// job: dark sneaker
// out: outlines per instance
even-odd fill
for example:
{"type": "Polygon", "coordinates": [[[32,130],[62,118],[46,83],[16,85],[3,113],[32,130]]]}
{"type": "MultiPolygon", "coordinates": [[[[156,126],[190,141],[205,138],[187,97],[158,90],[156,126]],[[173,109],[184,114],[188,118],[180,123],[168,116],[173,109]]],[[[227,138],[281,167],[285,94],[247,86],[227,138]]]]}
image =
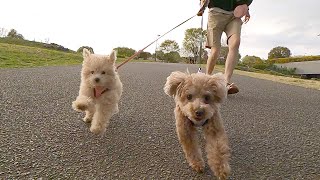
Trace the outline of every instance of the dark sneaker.
{"type": "Polygon", "coordinates": [[[233,83],[227,83],[227,86],[228,94],[235,94],[239,92],[239,88],[233,83]]]}

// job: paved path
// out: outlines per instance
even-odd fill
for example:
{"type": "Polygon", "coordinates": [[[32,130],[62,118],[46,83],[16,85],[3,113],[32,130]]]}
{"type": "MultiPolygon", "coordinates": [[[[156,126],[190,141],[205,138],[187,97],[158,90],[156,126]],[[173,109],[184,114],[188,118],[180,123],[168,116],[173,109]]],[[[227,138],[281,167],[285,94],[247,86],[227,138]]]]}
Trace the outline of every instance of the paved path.
{"type": "MultiPolygon", "coordinates": [[[[189,169],[176,136],[173,111],[174,101],[163,93],[163,86],[169,73],[176,70],[185,71],[188,67],[191,72],[196,72],[196,65],[137,63],[131,63],[126,65],[119,71],[124,85],[124,92],[120,105],[120,113],[114,116],[104,137],[96,136],[90,133],[86,124],[81,121],[82,114],[72,110],[71,103],[77,95],[80,81],[80,66],[31,68],[23,69],[0,70],[0,179],[27,179],[32,178],[55,179],[189,179],[215,179],[207,166],[204,174],[198,174],[189,169]]],[[[231,179],[320,179],[320,91],[302,88],[243,76],[235,75],[234,80],[242,88],[240,93],[229,97],[222,107],[222,113],[232,149],[232,158],[231,162],[232,172],[231,179]]]]}

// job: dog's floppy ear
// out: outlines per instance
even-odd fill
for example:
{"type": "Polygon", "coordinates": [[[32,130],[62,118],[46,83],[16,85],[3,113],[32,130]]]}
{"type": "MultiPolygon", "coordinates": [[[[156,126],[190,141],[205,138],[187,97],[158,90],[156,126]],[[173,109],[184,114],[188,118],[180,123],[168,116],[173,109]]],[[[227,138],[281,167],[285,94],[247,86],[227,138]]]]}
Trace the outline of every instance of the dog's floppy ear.
{"type": "Polygon", "coordinates": [[[116,50],[112,50],[109,56],[109,59],[111,63],[115,63],[115,62],[117,58],[117,54],[116,50]]]}
{"type": "Polygon", "coordinates": [[[85,58],[89,57],[91,53],[88,49],[84,48],[83,49],[83,57],[85,58]]]}
{"type": "Polygon", "coordinates": [[[175,96],[176,95],[177,87],[184,81],[187,76],[188,75],[184,73],[179,71],[174,71],[176,72],[172,72],[170,76],[167,77],[167,79],[166,83],[164,87],[164,91],[167,95],[171,96],[175,96]]]}
{"type": "Polygon", "coordinates": [[[215,98],[219,104],[220,103],[224,101],[223,100],[226,98],[227,94],[227,90],[226,85],[227,85],[224,75],[222,73],[219,73],[215,74],[211,76],[212,78],[211,84],[215,87],[215,98]]]}

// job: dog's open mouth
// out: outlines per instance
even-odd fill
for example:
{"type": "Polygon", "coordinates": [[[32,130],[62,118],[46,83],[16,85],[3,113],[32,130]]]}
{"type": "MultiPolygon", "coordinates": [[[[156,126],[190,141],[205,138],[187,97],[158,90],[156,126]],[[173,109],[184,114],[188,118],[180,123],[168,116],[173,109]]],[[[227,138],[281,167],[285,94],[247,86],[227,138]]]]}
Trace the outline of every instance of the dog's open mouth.
{"type": "Polygon", "coordinates": [[[185,117],[190,121],[191,121],[192,124],[196,126],[201,126],[205,125],[208,121],[208,119],[204,119],[196,118],[192,119],[194,118],[185,117]]]}
{"type": "Polygon", "coordinates": [[[101,86],[97,86],[93,89],[94,93],[94,97],[98,98],[109,89],[101,86]]]}
{"type": "Polygon", "coordinates": [[[194,118],[196,121],[200,121],[204,119],[200,118],[196,118],[198,117],[194,118]]]}

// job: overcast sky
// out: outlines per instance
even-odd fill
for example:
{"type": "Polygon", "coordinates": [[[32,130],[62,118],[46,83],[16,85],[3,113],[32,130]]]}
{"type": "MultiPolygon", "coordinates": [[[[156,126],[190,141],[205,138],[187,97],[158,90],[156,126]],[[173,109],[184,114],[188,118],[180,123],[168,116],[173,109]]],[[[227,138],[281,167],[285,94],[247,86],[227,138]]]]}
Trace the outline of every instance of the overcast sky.
{"type": "MultiPolygon", "coordinates": [[[[156,39],[157,35],[161,35],[177,25],[195,14],[199,8],[199,0],[150,0],[90,0],[92,1],[80,0],[69,1],[63,0],[48,1],[40,0],[7,0],[1,2],[0,21],[0,28],[11,29],[15,29],[24,36],[28,40],[44,41],[48,38],[50,43],[56,43],[71,49],[75,50],[84,45],[92,47],[96,53],[103,54],[109,53],[112,49],[120,46],[132,48],[136,50],[141,49],[156,39]]],[[[241,56],[250,55],[254,55],[263,58],[267,58],[268,53],[273,47],[280,46],[288,47],[291,51],[293,55],[320,55],[320,14],[319,9],[320,5],[320,1],[316,0],[309,0],[305,1],[297,0],[254,0],[250,7],[251,19],[247,24],[243,25],[242,32],[242,40],[240,50],[241,56]]],[[[185,30],[189,28],[200,28],[201,17],[195,17],[158,41],[158,45],[166,39],[175,40],[181,48],[185,30]]],[[[155,43],[144,51],[154,53],[155,47],[155,43]]],[[[206,27],[207,17],[207,10],[204,16],[204,28],[206,27]]]]}

